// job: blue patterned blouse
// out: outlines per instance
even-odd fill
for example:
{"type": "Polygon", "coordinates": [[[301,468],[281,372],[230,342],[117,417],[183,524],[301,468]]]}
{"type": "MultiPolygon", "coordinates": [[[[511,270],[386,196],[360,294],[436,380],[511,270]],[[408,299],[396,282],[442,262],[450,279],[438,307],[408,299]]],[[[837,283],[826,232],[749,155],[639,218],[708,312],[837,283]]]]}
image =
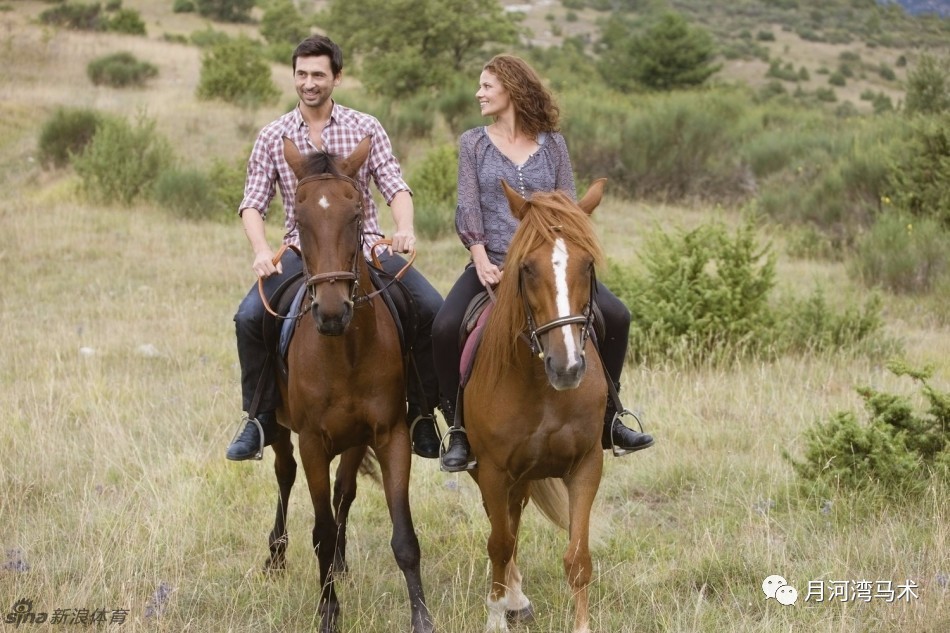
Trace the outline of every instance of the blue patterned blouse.
{"type": "Polygon", "coordinates": [[[499,151],[491,140],[485,127],[478,127],[467,131],[460,136],[459,147],[456,223],[456,230],[464,246],[468,248],[476,244],[483,244],[491,263],[501,266],[518,223],[512,214],[501,186],[502,178],[526,199],[535,191],[563,190],[576,200],[575,184],[566,142],[561,134],[556,132],[540,133],[538,140],[539,147],[522,165],[517,165],[499,151]]]}

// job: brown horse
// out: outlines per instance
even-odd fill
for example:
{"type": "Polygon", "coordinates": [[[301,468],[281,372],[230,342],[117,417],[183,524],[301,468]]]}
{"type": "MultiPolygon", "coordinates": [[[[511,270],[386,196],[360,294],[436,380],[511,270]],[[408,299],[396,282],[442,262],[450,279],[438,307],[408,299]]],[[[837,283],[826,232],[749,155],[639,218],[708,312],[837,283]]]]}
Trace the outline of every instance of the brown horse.
{"type": "Polygon", "coordinates": [[[319,563],[321,633],[336,632],[340,609],[333,576],[345,570],[345,534],[348,511],[355,496],[357,472],[370,446],[377,457],[393,529],[391,544],[397,563],[406,580],[411,608],[411,630],[415,633],[431,633],[435,627],[426,605],[420,571],[420,548],[411,517],[408,495],[411,456],[405,404],[406,380],[398,331],[389,310],[374,289],[363,253],[363,198],[354,178],[369,153],[369,139],[364,139],[351,155],[339,162],[323,152],[306,158],[289,139],[284,139],[284,156],[298,179],[295,204],[308,297],[300,320],[287,352],[288,380],[280,382],[283,405],[277,413],[282,429],[273,445],[279,492],[276,522],[270,536],[269,569],[283,569],[287,544],[286,511],[296,469],[289,429],[298,434],[300,455],[305,471],[315,515],[312,542],[319,563]],[[334,498],[331,506],[330,465],[335,456],[342,454],[334,498]]]}
{"type": "Polygon", "coordinates": [[[563,562],[575,605],[575,633],[589,631],[588,585],[593,571],[589,548],[591,508],[601,479],[603,456],[600,441],[608,388],[600,357],[590,340],[596,266],[603,258],[589,215],[601,200],[605,179],[597,180],[578,204],[562,192],[536,193],[527,201],[502,182],[512,212],[521,223],[510,245],[496,299],[463,399],[465,425],[478,466],[472,473],[478,483],[491,525],[488,547],[493,577],[488,598],[488,629],[507,631],[507,621],[531,619],[533,609],[521,589],[521,574],[516,563],[518,529],[523,508],[530,497],[553,522],[569,529],[569,542],[563,562]],[[551,493],[567,488],[559,504],[551,505],[551,493]]]}

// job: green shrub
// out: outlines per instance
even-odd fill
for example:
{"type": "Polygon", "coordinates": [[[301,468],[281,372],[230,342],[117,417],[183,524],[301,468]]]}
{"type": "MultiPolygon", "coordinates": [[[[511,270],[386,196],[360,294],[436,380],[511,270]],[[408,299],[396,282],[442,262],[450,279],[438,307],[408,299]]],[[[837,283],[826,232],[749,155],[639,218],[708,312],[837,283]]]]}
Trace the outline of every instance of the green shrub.
{"type": "Polygon", "coordinates": [[[84,108],[58,108],[44,124],[41,130],[38,143],[38,157],[41,164],[46,166],[65,167],[73,156],[81,154],[94,137],[104,118],[98,111],[84,108]]]}
{"type": "Polygon", "coordinates": [[[147,62],[138,60],[130,52],[119,52],[98,58],[89,63],[87,67],[87,73],[91,81],[96,85],[107,85],[113,87],[142,86],[149,78],[157,76],[158,72],[157,67],[147,62]]]}
{"type": "Polygon", "coordinates": [[[897,79],[895,71],[887,64],[882,62],[879,66],[877,70],[880,77],[887,81],[894,81],[897,79]]]}
{"type": "Polygon", "coordinates": [[[832,88],[817,88],[815,92],[815,96],[819,101],[826,102],[834,102],[837,100],[837,96],[832,88]]]}
{"type": "Polygon", "coordinates": [[[920,217],[929,217],[934,219],[946,229],[950,229],[950,110],[941,115],[914,119],[907,143],[896,159],[890,175],[890,183],[894,192],[895,204],[920,217]]]}
{"type": "Polygon", "coordinates": [[[202,30],[192,32],[189,37],[189,41],[196,46],[200,48],[210,48],[216,45],[221,45],[229,42],[231,38],[227,33],[213,29],[210,25],[202,30]]]}
{"type": "Polygon", "coordinates": [[[173,13],[191,13],[196,11],[196,7],[193,0],[174,0],[173,9],[173,13]]]}
{"type": "Polygon", "coordinates": [[[875,114],[883,114],[891,112],[895,109],[891,100],[890,97],[882,92],[878,92],[872,99],[872,105],[875,114]]]}
{"type": "Polygon", "coordinates": [[[38,16],[41,23],[73,29],[97,31],[104,30],[104,25],[107,20],[102,14],[101,5],[97,4],[70,3],[66,2],[44,11],[38,16]]]}
{"type": "Polygon", "coordinates": [[[223,22],[241,23],[250,21],[250,13],[254,6],[256,0],[195,0],[199,15],[223,22]]]}
{"type": "Polygon", "coordinates": [[[778,302],[782,309],[776,310],[777,318],[776,337],[773,348],[780,353],[811,353],[834,352],[857,348],[860,344],[872,341],[880,335],[882,324],[881,310],[883,302],[878,295],[871,295],[862,307],[846,306],[842,312],[836,312],[827,303],[824,293],[820,287],[814,290],[810,296],[804,299],[788,297],[778,302]]]}
{"type": "Polygon", "coordinates": [[[146,191],[160,174],[173,163],[173,153],[167,141],[155,133],[155,123],[142,117],[134,127],[123,119],[106,119],[99,128],[84,152],[73,160],[74,168],[82,180],[83,188],[91,197],[100,201],[127,204],[146,191]]]}
{"type": "Polygon", "coordinates": [[[275,103],[280,94],[272,79],[270,67],[264,57],[259,45],[243,35],[214,45],[203,55],[201,73],[196,96],[202,99],[219,99],[242,106],[251,108],[266,104],[275,103]]]}
{"type": "Polygon", "coordinates": [[[761,30],[756,33],[756,39],[759,41],[775,41],[776,39],[774,33],[770,31],[761,30]]]}
{"type": "Polygon", "coordinates": [[[947,59],[941,60],[926,53],[922,53],[914,70],[908,71],[905,108],[908,114],[937,114],[950,111],[950,71],[948,67],[947,59]]]}
{"type": "Polygon", "coordinates": [[[839,72],[835,72],[830,75],[828,79],[828,83],[832,85],[841,87],[846,85],[846,80],[844,75],[839,72]]]}
{"type": "Polygon", "coordinates": [[[732,239],[721,224],[709,224],[675,236],[659,233],[651,236],[640,255],[647,271],[643,276],[611,265],[604,282],[624,301],[631,311],[630,353],[637,361],[651,363],[666,360],[687,363],[721,363],[761,351],[770,339],[774,319],[768,304],[768,295],[775,282],[775,259],[767,247],[759,247],[752,224],[741,226],[732,239]]]}
{"type": "Polygon", "coordinates": [[[177,216],[189,220],[209,219],[216,216],[217,212],[211,180],[205,173],[192,169],[173,169],[164,170],[156,180],[153,186],[153,197],[158,204],[172,212],[177,216]]]}
{"type": "MultiPolygon", "coordinates": [[[[268,44],[286,44],[294,47],[311,33],[303,18],[292,0],[272,0],[266,6],[260,24],[260,34],[268,44]]],[[[284,63],[290,63],[292,56],[292,48],[291,55],[284,59],[284,63]]]]}
{"type": "Polygon", "coordinates": [[[430,150],[413,168],[410,181],[414,194],[415,226],[420,235],[432,239],[453,234],[455,229],[455,216],[457,173],[457,150],[455,145],[442,145],[430,150]]]}
{"type": "Polygon", "coordinates": [[[920,294],[928,292],[950,273],[950,236],[934,218],[917,218],[887,206],[888,212],[881,214],[870,230],[859,239],[850,272],[870,287],[879,286],[896,293],[920,294]]]}
{"type": "Polygon", "coordinates": [[[908,398],[865,387],[856,389],[864,400],[868,415],[868,421],[862,424],[852,412],[838,412],[826,423],[818,423],[806,432],[806,446],[803,461],[798,461],[786,454],[798,476],[807,481],[824,484],[832,488],[854,489],[858,491],[876,489],[898,501],[904,495],[925,491],[934,477],[946,481],[950,476],[950,394],[936,391],[929,383],[930,370],[912,370],[902,363],[894,362],[887,368],[897,376],[909,376],[920,384],[923,397],[929,404],[929,411],[917,414],[908,398]]]}
{"type": "Polygon", "coordinates": [[[115,14],[110,17],[107,24],[107,30],[115,32],[137,35],[146,35],[146,26],[140,14],[137,10],[129,9],[118,9],[115,14]]]}

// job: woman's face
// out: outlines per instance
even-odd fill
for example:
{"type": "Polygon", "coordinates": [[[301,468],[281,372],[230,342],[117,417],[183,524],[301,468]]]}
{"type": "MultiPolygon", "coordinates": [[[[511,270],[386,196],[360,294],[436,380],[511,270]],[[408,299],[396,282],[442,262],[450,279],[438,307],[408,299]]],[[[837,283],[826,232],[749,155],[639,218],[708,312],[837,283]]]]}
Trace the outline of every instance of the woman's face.
{"type": "Polygon", "coordinates": [[[481,114],[484,116],[498,116],[507,109],[512,107],[509,94],[499,79],[489,71],[485,70],[480,74],[479,84],[479,88],[476,93],[476,97],[479,103],[481,114]]]}

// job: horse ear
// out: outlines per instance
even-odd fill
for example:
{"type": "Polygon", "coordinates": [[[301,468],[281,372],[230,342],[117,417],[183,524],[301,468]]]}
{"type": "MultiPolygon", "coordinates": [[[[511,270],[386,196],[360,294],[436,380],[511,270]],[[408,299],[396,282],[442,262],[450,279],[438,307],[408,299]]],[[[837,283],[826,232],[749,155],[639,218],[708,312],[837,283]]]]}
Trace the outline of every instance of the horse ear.
{"type": "Polygon", "coordinates": [[[601,202],[605,185],[608,179],[604,178],[600,178],[593,182],[585,195],[578,203],[579,207],[589,216],[599,204],[601,202]]]}
{"type": "Polygon", "coordinates": [[[520,221],[523,217],[527,201],[504,180],[502,178],[501,184],[513,215],[520,221]]]}
{"type": "Polygon", "coordinates": [[[292,140],[285,136],[283,139],[283,149],[285,159],[298,179],[302,178],[303,165],[305,160],[292,140]]]}
{"type": "Polygon", "coordinates": [[[344,159],[341,164],[341,171],[348,176],[352,178],[356,177],[358,171],[365,161],[369,153],[371,146],[371,137],[368,136],[363,138],[351,154],[344,159]]]}

